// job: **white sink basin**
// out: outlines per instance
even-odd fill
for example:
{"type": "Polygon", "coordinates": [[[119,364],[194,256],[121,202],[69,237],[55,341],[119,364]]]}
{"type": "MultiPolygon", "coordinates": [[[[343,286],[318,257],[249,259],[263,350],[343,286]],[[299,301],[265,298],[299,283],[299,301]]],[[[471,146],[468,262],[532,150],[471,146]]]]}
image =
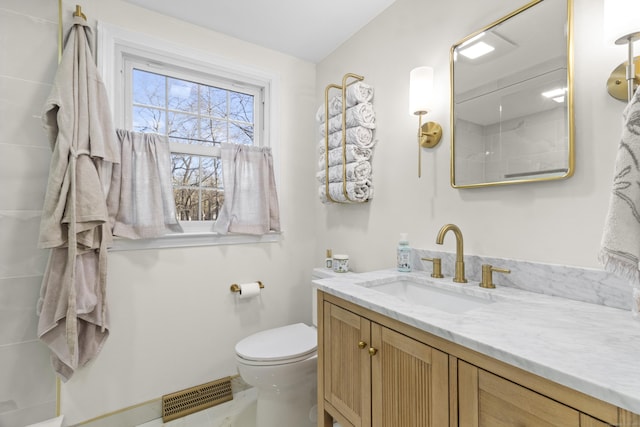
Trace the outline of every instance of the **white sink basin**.
{"type": "Polygon", "coordinates": [[[398,280],[390,283],[370,286],[371,289],[393,296],[405,302],[417,305],[426,306],[454,314],[458,314],[486,306],[494,302],[489,299],[446,290],[419,283],[409,280],[398,280]]]}

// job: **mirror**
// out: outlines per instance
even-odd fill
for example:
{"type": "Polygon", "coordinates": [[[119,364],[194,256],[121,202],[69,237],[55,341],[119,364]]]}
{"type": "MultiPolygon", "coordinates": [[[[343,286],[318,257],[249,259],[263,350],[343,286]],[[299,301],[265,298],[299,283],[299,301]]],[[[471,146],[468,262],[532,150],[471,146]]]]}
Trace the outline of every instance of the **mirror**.
{"type": "Polygon", "coordinates": [[[454,188],[469,188],[561,179],[571,176],[574,170],[574,149],[572,67],[572,0],[535,0],[487,27],[468,36],[451,48],[451,171],[451,183],[454,188]]]}

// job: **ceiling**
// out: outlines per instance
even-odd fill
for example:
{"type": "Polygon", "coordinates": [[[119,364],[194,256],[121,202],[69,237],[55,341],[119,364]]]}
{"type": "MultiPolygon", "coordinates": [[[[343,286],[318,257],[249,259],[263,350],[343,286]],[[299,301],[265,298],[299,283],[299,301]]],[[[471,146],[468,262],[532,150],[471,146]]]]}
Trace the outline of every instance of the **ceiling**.
{"type": "Polygon", "coordinates": [[[309,61],[318,63],[396,0],[207,0],[125,0],[130,3],[253,43],[309,61]]]}

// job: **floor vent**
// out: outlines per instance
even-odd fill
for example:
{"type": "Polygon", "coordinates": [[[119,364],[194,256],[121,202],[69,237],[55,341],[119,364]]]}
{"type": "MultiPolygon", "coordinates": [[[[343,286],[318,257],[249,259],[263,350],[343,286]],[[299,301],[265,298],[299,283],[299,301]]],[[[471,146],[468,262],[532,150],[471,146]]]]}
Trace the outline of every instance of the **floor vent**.
{"type": "Polygon", "coordinates": [[[193,413],[228,401],[233,399],[230,376],[218,380],[173,393],[162,396],[162,417],[164,423],[193,413]]]}

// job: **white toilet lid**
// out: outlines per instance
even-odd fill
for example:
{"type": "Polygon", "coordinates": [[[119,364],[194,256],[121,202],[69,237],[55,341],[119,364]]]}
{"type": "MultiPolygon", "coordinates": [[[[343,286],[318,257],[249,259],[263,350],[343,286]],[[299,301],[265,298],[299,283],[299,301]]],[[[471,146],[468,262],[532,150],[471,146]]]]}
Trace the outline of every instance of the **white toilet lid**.
{"type": "Polygon", "coordinates": [[[289,361],[293,359],[299,360],[304,359],[314,354],[317,349],[317,333],[316,329],[305,324],[301,323],[297,323],[256,333],[245,338],[238,342],[235,347],[236,354],[242,359],[259,362],[289,361]]]}

